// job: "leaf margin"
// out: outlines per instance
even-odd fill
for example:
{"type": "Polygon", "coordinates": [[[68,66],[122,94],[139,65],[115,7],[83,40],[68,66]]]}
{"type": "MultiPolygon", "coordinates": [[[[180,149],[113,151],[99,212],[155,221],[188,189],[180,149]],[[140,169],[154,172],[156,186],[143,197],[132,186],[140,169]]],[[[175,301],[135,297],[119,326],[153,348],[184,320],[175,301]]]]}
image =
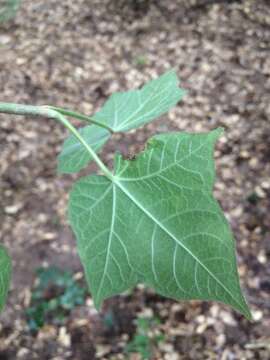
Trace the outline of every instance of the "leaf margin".
{"type": "MultiPolygon", "coordinates": [[[[137,156],[132,162],[133,165],[135,161],[139,161],[140,157],[146,152],[144,151],[151,151],[151,147],[155,147],[158,142],[159,138],[163,136],[163,134],[160,134],[155,136],[148,141],[148,144],[143,152],[140,152],[137,156]]],[[[238,307],[238,311],[242,312],[248,319],[251,319],[251,315],[249,310],[245,299],[243,295],[242,294],[243,306],[242,311],[238,307]]],[[[223,132],[223,131],[222,127],[211,132],[212,135],[215,143],[216,141],[220,136],[223,132]]],[[[95,304],[99,309],[101,305],[101,302],[112,295],[108,295],[100,299],[99,298],[95,299],[95,304]]],[[[119,164],[119,158],[121,161],[121,155],[117,155],[115,158],[115,165],[119,164]]],[[[162,295],[168,297],[168,295],[164,294],[163,294],[161,290],[159,290],[155,287],[156,291],[162,295]]],[[[87,279],[88,277],[88,284],[90,281],[90,289],[91,287],[91,275],[88,274],[87,279]]],[[[144,280],[144,281],[148,286],[152,287],[154,285],[150,283],[148,284],[146,283],[148,282],[144,280]]],[[[214,182],[214,178],[210,189],[212,195],[212,189],[214,182]]],[[[129,163],[131,162],[128,160],[122,159],[122,161],[129,163]]],[[[130,284],[129,288],[134,287],[134,284],[130,284]]],[[[235,244],[233,241],[234,247],[234,253],[235,251],[235,244]]],[[[117,171],[115,175],[115,176],[117,180],[117,171]]],[[[69,212],[70,210],[70,202],[69,204],[69,212]]],[[[74,184],[73,190],[74,189],[76,184],[74,184]]],[[[221,210],[223,218],[224,216],[221,210]]],[[[164,134],[165,136],[168,134],[164,134]]],[[[213,150],[214,152],[214,148],[213,146],[213,150]]],[[[72,222],[71,220],[71,224],[72,226],[72,222]]],[[[214,165],[214,160],[213,163],[214,165]]]]}

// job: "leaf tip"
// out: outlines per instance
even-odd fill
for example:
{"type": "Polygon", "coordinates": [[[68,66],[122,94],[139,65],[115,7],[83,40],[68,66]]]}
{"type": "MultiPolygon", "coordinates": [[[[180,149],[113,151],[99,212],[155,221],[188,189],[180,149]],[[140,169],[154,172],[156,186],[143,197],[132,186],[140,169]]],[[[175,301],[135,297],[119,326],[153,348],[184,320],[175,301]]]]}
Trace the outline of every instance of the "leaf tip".
{"type": "Polygon", "coordinates": [[[223,127],[219,127],[211,131],[211,134],[214,135],[214,136],[216,140],[218,139],[224,134],[225,130],[223,127]]]}
{"type": "Polygon", "coordinates": [[[249,321],[253,321],[253,317],[251,312],[249,308],[247,308],[246,312],[244,314],[245,318],[249,321]]]}
{"type": "Polygon", "coordinates": [[[97,297],[93,296],[93,300],[95,309],[96,309],[99,313],[102,307],[103,301],[103,300],[97,297]]]}
{"type": "Polygon", "coordinates": [[[247,302],[245,298],[244,297],[243,295],[243,305],[241,311],[242,315],[249,321],[253,321],[253,317],[247,302]]]}

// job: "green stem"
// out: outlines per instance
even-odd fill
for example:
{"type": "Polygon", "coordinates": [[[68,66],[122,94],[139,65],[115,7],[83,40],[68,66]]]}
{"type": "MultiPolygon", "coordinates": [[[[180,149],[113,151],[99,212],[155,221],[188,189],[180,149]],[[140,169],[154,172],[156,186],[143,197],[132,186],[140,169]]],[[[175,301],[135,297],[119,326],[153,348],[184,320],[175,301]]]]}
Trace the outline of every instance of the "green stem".
{"type": "Polygon", "coordinates": [[[19,115],[29,115],[40,116],[50,118],[56,120],[62,124],[74,135],[85,148],[99,167],[103,171],[104,175],[108,177],[109,179],[113,180],[113,175],[110,171],[100,159],[93,149],[88,145],[74,126],[58,111],[54,110],[47,106],[40,106],[24,105],[12,103],[0,103],[0,113],[3,113],[19,115]]]}
{"type": "Polygon", "coordinates": [[[45,106],[60,113],[63,115],[68,116],[81,120],[89,122],[94,124],[107,130],[111,133],[115,132],[113,130],[113,129],[106,125],[96,120],[95,120],[91,117],[81,114],[77,112],[72,111],[62,108],[51,106],[45,106]]]}

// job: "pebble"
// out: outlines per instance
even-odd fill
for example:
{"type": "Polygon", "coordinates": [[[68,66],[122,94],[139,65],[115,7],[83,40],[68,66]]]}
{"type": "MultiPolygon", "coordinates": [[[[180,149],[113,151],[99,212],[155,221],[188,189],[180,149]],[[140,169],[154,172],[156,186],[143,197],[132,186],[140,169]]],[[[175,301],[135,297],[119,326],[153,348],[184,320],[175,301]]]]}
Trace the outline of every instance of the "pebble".
{"type": "Polygon", "coordinates": [[[66,347],[70,347],[71,341],[70,334],[67,333],[67,331],[66,327],[60,327],[58,338],[58,342],[63,346],[66,347]]]}
{"type": "Polygon", "coordinates": [[[14,215],[18,213],[21,208],[22,210],[23,204],[19,203],[17,204],[15,204],[10,206],[6,206],[4,209],[5,213],[9,215],[14,215]]]}

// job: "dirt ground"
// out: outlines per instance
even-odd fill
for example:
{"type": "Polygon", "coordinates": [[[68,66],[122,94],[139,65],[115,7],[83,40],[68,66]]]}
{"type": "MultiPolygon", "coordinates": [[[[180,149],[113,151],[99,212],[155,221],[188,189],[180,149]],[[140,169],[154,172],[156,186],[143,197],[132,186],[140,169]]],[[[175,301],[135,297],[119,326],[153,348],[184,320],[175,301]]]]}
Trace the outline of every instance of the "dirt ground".
{"type": "MultiPolygon", "coordinates": [[[[197,0],[147,0],[45,0],[24,0],[19,11],[14,19],[0,26],[0,101],[33,104],[47,104],[75,109],[91,115],[112,92],[136,87],[170,68],[175,68],[188,95],[167,116],[135,133],[117,136],[107,145],[102,157],[107,164],[111,163],[113,151],[117,148],[127,155],[136,153],[151,134],[170,130],[206,131],[222,125],[226,130],[216,149],[217,179],[215,193],[231,224],[235,235],[242,286],[250,304],[254,320],[250,322],[227,307],[216,303],[194,302],[185,303],[168,300],[141,286],[134,291],[108,300],[100,313],[95,311],[90,295],[84,305],[74,308],[62,326],[49,323],[34,333],[28,329],[25,310],[29,305],[36,267],[56,265],[64,269],[70,269],[80,277],[82,270],[75,248],[75,241],[65,217],[68,193],[75,176],[59,176],[56,171],[56,156],[68,132],[50,120],[0,115],[0,185],[1,193],[0,206],[1,242],[8,248],[13,260],[13,280],[7,306],[1,315],[0,336],[0,360],[27,359],[139,359],[139,354],[125,355],[126,344],[134,337],[136,328],[134,320],[140,316],[158,317],[160,321],[154,330],[164,335],[164,340],[152,347],[152,359],[176,360],[181,359],[270,359],[270,167],[270,4],[268,0],[225,1],[197,0]],[[113,313],[113,324],[109,327],[105,320],[113,313]]],[[[81,173],[87,173],[97,170],[93,164],[81,173]]]]}

